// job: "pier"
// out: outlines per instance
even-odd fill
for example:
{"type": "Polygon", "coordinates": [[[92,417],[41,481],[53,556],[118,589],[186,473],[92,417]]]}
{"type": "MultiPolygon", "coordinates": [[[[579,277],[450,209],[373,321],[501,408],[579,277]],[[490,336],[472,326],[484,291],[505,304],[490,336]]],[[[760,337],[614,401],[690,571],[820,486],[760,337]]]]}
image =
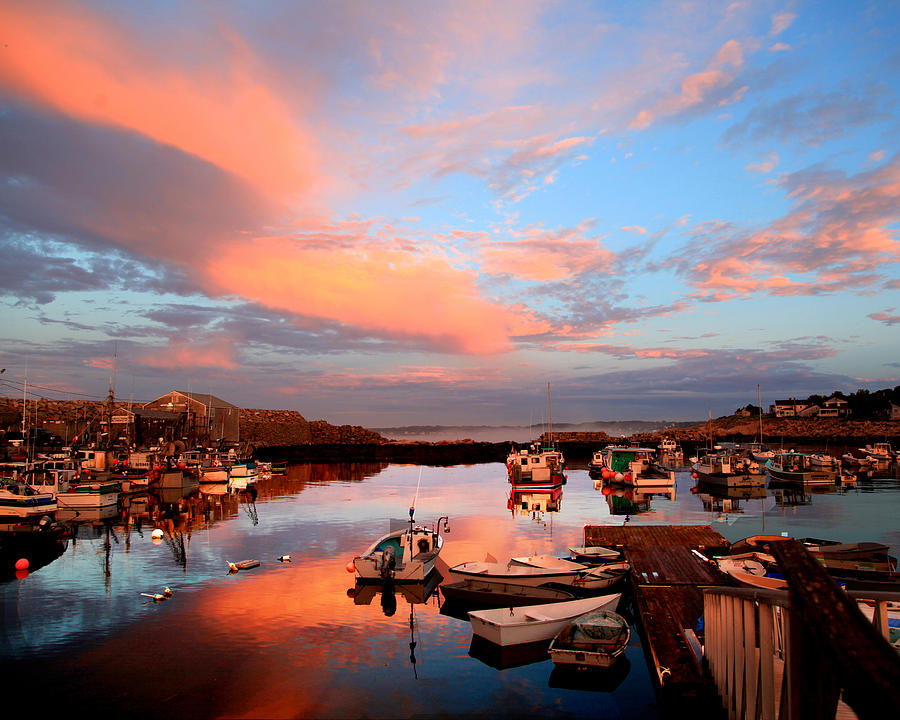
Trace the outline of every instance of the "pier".
{"type": "Polygon", "coordinates": [[[631,566],[631,581],[645,650],[660,691],[665,695],[686,699],[714,694],[713,688],[704,673],[702,650],[697,634],[697,626],[704,613],[703,588],[722,586],[723,576],[712,562],[698,555],[708,550],[722,554],[729,546],[727,540],[708,526],[585,526],[584,541],[587,546],[596,545],[619,549],[631,566]]]}
{"type": "Polygon", "coordinates": [[[729,543],[709,526],[661,526],[629,527],[585,526],[584,544],[618,548],[631,564],[631,579],[644,650],[663,702],[711,700],[730,718],[880,718],[900,716],[900,654],[887,641],[887,601],[900,601],[899,593],[871,592],[845,592],[799,542],[789,539],[774,544],[772,550],[788,582],[788,591],[765,591],[738,587],[703,554],[720,554],[729,543]],[[875,602],[874,622],[865,618],[855,601],[865,598],[875,602]]]}

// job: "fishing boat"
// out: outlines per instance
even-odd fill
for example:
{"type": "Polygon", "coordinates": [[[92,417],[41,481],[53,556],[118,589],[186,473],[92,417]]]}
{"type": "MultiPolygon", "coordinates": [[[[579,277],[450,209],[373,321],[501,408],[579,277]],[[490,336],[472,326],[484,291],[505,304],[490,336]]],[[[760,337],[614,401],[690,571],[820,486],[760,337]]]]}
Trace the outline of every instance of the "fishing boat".
{"type": "Polygon", "coordinates": [[[566,483],[564,456],[561,451],[552,446],[545,447],[539,442],[530,444],[527,449],[516,450],[512,448],[507,458],[508,481],[518,488],[531,488],[540,487],[549,489],[566,483]]]}
{"type": "Polygon", "coordinates": [[[877,442],[860,449],[871,462],[878,463],[886,463],[895,459],[896,455],[890,442],[877,442]]]}
{"type": "Polygon", "coordinates": [[[832,455],[825,453],[811,453],[809,457],[812,466],[817,467],[839,469],[840,467],[840,460],[832,455]]]}
{"type": "Polygon", "coordinates": [[[443,545],[443,538],[440,533],[441,521],[444,521],[444,530],[447,530],[447,517],[440,518],[434,529],[414,524],[412,508],[409,521],[392,521],[391,530],[371,544],[361,555],[354,557],[347,569],[355,572],[358,581],[369,582],[423,582],[434,569],[435,564],[443,545]]]}
{"type": "Polygon", "coordinates": [[[655,452],[652,448],[642,447],[616,446],[608,446],[601,451],[602,465],[600,475],[603,480],[634,486],[662,486],[674,484],[675,480],[675,475],[674,471],[662,468],[656,462],[655,452]]]}
{"type": "Polygon", "coordinates": [[[727,488],[765,485],[766,474],[759,464],[748,455],[740,454],[727,450],[705,452],[699,456],[697,461],[692,466],[692,477],[708,484],[727,488]]]}
{"type": "Polygon", "coordinates": [[[121,490],[121,484],[118,480],[106,479],[80,479],[69,484],[68,491],[57,493],[57,502],[59,509],[86,509],[109,508],[117,506],[121,490]]]}
{"type": "Polygon", "coordinates": [[[256,464],[252,461],[232,464],[228,469],[229,485],[233,490],[246,490],[257,483],[259,475],[259,470],[256,464]]]}
{"type": "Polygon", "coordinates": [[[550,387],[548,383],[548,414],[550,421],[546,447],[541,441],[534,442],[524,449],[511,448],[506,461],[509,483],[522,489],[539,487],[547,489],[566,483],[564,454],[553,444],[552,417],[550,394],[550,387]]]}
{"type": "Polygon", "coordinates": [[[553,639],[549,647],[549,654],[554,665],[571,666],[582,668],[601,668],[610,667],[622,657],[628,645],[631,633],[627,620],[617,613],[607,610],[595,610],[580,616],[563,628],[553,639]]]}
{"type": "Polygon", "coordinates": [[[621,593],[611,594],[568,601],[519,607],[502,608],[470,611],[468,615],[474,634],[500,646],[505,646],[551,640],[561,630],[579,616],[594,610],[612,610],[617,607],[621,593]]]}
{"type": "Polygon", "coordinates": [[[777,452],[766,464],[766,469],[769,475],[773,480],[790,483],[821,485],[834,485],[840,475],[839,471],[813,466],[809,454],[792,451],[777,452]]]}
{"type": "Polygon", "coordinates": [[[522,606],[567,601],[575,599],[575,594],[559,588],[535,587],[471,579],[457,582],[441,584],[440,589],[445,599],[472,607],[488,608],[522,606]]]}
{"type": "Polygon", "coordinates": [[[667,437],[663,437],[661,441],[657,447],[660,457],[664,459],[668,462],[680,462],[684,456],[683,450],[675,439],[667,437]]]}
{"type": "Polygon", "coordinates": [[[43,515],[50,514],[57,510],[57,501],[53,493],[39,491],[27,483],[11,481],[0,484],[0,517],[17,519],[38,517],[43,515]]]}

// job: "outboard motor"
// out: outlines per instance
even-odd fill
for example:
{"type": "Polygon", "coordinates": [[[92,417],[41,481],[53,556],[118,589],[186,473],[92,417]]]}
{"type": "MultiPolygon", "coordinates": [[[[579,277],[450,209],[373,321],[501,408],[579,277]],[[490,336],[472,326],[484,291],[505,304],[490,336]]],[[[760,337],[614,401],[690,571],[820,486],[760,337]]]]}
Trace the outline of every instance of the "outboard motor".
{"type": "Polygon", "coordinates": [[[382,552],[380,573],[383,580],[388,580],[393,578],[396,565],[396,549],[392,546],[387,546],[382,552]]]}

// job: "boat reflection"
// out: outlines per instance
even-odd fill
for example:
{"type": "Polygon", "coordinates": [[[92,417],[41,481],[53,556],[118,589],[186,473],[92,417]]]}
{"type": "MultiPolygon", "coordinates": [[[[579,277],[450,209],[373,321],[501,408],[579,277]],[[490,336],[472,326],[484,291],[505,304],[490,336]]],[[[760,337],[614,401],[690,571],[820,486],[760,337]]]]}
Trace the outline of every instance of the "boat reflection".
{"type": "Polygon", "coordinates": [[[497,670],[503,670],[532,664],[540,662],[549,661],[549,640],[531,643],[503,646],[493,643],[478,635],[473,634],[468,655],[497,670]]]}
{"type": "Polygon", "coordinates": [[[615,691],[622,683],[629,674],[631,666],[627,656],[623,656],[612,667],[600,668],[594,668],[587,670],[580,668],[569,668],[555,665],[548,682],[549,687],[572,690],[609,693],[615,691]]]}
{"type": "Polygon", "coordinates": [[[423,582],[405,583],[387,582],[383,584],[357,581],[355,587],[348,590],[347,594],[352,597],[355,605],[370,605],[379,594],[381,606],[386,616],[392,616],[396,611],[398,592],[410,605],[423,604],[429,600],[444,577],[435,568],[423,582]]]}
{"type": "Polygon", "coordinates": [[[656,497],[674,501],[676,497],[676,485],[662,486],[633,487],[598,479],[594,479],[594,489],[600,491],[605,497],[612,515],[633,515],[650,511],[652,498],[656,497]]]}
{"type": "Polygon", "coordinates": [[[68,548],[69,530],[47,516],[35,522],[25,523],[5,523],[0,526],[0,582],[15,579],[23,579],[33,572],[51,563],[62,555],[68,548]]]}
{"type": "Polygon", "coordinates": [[[507,507],[514,517],[518,515],[527,516],[538,519],[540,514],[547,512],[559,512],[561,508],[561,502],[563,491],[562,484],[543,490],[535,490],[524,488],[520,486],[513,486],[507,501],[507,507]]]}
{"type": "Polygon", "coordinates": [[[744,513],[744,509],[741,504],[741,500],[762,499],[767,498],[767,489],[762,485],[726,488],[720,485],[705,483],[699,480],[697,484],[691,491],[701,500],[704,510],[708,512],[725,513],[744,513]]]}

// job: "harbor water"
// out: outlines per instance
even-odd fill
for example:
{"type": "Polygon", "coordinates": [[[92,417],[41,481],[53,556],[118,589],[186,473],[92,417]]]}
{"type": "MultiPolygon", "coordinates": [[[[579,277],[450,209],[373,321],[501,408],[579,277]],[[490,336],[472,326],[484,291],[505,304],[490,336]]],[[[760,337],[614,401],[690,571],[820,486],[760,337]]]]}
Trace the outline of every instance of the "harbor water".
{"type": "MultiPolygon", "coordinates": [[[[201,492],[195,483],[173,492],[129,496],[111,513],[69,517],[73,533],[62,552],[29,572],[7,573],[0,582],[3,625],[0,666],[8,688],[45,714],[67,712],[183,718],[339,718],[565,716],[575,718],[657,718],[661,713],[636,627],[624,661],[614,670],[588,676],[558,672],[546,655],[503,653],[474,641],[468,621],[442,611],[440,591],[429,585],[383,592],[380,586],[357,586],[346,565],[415,504],[415,521],[432,527],[442,515],[450,518],[438,570],[466,561],[548,553],[562,555],[582,543],[585,524],[708,524],[730,541],[756,534],[883,542],[900,554],[900,481],[895,468],[860,477],[855,486],[817,489],[698,492],[688,469],[677,470],[675,487],[652,492],[606,487],[590,478],[584,465],[569,463],[568,481],[548,508],[546,495],[511,495],[504,464],[444,467],[348,463],[291,465],[287,474],[260,480],[255,493],[229,493],[222,487],[201,492]],[[229,562],[257,559],[260,566],[230,574],[229,562]],[[160,603],[151,597],[169,587],[173,595],[160,603]]],[[[619,611],[635,621],[627,603],[619,611]]]]}

